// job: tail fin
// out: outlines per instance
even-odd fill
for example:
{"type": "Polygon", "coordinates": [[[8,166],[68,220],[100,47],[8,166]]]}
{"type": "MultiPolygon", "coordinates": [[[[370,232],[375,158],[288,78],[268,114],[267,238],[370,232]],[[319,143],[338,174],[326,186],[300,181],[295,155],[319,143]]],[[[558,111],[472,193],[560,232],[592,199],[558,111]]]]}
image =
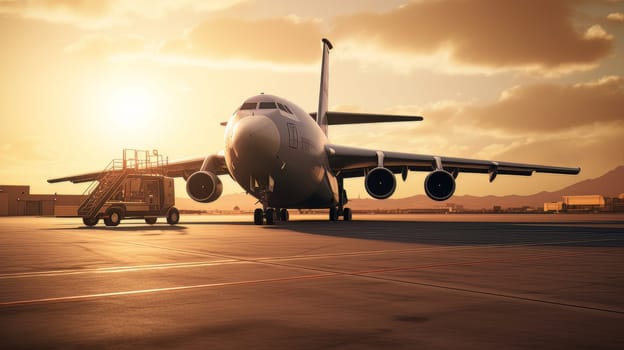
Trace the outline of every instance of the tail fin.
{"type": "Polygon", "coordinates": [[[319,100],[318,111],[316,115],[317,123],[327,136],[327,130],[328,122],[326,113],[328,109],[328,91],[329,59],[329,51],[334,47],[329,40],[325,38],[322,39],[323,50],[322,59],[321,76],[320,85],[319,100]]]}

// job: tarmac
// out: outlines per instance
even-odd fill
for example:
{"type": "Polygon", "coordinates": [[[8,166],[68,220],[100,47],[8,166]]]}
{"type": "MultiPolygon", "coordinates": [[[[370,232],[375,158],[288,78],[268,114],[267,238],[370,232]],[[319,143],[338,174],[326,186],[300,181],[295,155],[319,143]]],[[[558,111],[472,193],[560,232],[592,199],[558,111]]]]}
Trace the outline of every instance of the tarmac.
{"type": "Polygon", "coordinates": [[[123,221],[119,227],[84,227],[80,218],[0,217],[0,349],[357,349],[378,348],[401,349],[570,349],[574,348],[624,349],[624,215],[354,215],[353,222],[327,222],[324,216],[297,215],[291,212],[291,222],[268,226],[253,226],[251,216],[183,216],[179,225],[169,226],[161,219],[154,227],[139,221],[123,221]]]}

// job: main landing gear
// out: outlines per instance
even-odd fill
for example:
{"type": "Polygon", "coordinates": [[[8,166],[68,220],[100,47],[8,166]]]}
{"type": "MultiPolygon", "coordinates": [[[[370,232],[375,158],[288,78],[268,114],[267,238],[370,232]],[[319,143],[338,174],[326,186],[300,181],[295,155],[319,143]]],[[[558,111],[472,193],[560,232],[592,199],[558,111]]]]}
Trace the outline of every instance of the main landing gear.
{"type": "Polygon", "coordinates": [[[265,210],[258,208],[254,212],[254,224],[261,225],[266,222],[267,225],[273,225],[277,221],[281,221],[285,222],[289,221],[289,213],[287,209],[280,209],[268,208],[265,210]]]}
{"type": "Polygon", "coordinates": [[[329,209],[329,221],[338,221],[340,217],[342,217],[344,221],[351,221],[352,219],[352,210],[349,208],[344,208],[341,206],[337,206],[339,207],[333,207],[329,209]]]}
{"type": "Polygon", "coordinates": [[[339,205],[329,209],[329,221],[337,221],[341,216],[344,221],[352,221],[352,212],[350,208],[345,208],[344,206],[348,201],[347,194],[344,188],[342,176],[337,178],[338,183],[339,195],[339,205]]]}

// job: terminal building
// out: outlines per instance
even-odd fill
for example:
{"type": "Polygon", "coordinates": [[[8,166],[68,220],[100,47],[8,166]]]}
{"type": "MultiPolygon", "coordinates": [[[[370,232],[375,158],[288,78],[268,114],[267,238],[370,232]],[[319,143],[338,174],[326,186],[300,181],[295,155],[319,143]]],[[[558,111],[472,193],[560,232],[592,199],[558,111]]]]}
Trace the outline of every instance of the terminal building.
{"type": "Polygon", "coordinates": [[[36,194],[30,194],[30,186],[24,185],[0,185],[0,216],[58,216],[75,215],[76,209],[80,204],[85,196],[79,195],[36,194]]]}
{"type": "Polygon", "coordinates": [[[600,195],[563,196],[561,201],[544,203],[544,212],[620,212],[624,211],[624,193],[615,198],[611,198],[600,195]]]}

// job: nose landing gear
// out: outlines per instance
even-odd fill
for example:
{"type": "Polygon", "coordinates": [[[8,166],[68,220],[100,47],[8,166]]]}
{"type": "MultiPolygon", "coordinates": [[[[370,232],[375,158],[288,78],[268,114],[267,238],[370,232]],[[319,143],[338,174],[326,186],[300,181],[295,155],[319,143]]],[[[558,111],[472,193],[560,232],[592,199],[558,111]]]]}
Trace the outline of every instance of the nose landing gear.
{"type": "Polygon", "coordinates": [[[283,208],[279,209],[273,208],[268,206],[268,199],[269,191],[264,191],[261,197],[261,201],[264,209],[257,208],[254,212],[254,225],[262,225],[264,222],[268,225],[273,225],[277,221],[281,221],[285,222],[289,221],[289,213],[287,209],[283,208]]]}
{"type": "Polygon", "coordinates": [[[287,209],[280,209],[268,208],[264,210],[257,207],[254,212],[254,225],[262,225],[264,222],[268,225],[273,225],[277,221],[281,221],[285,222],[289,221],[289,213],[287,209]]]}

